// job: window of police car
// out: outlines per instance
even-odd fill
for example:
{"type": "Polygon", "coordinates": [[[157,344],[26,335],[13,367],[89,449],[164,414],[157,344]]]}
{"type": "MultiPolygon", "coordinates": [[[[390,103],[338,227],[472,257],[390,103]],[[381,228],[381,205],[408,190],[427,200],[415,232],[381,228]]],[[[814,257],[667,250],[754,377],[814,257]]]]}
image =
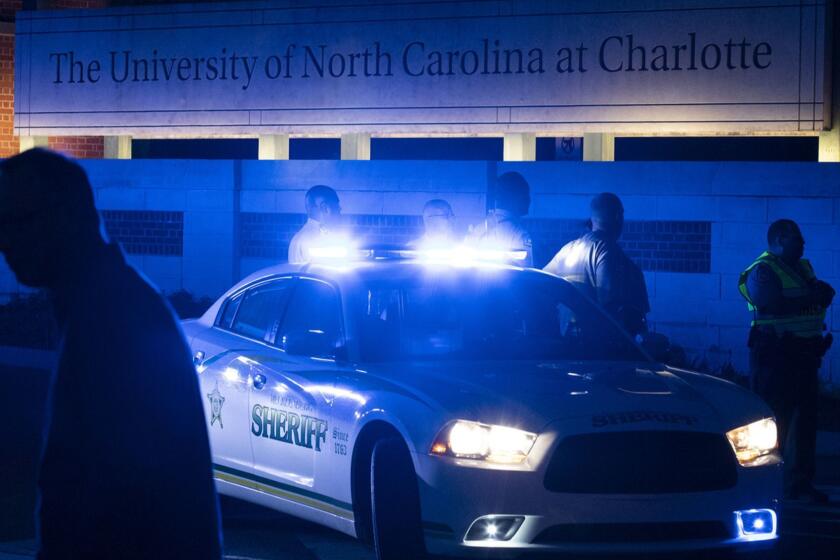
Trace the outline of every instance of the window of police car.
{"type": "Polygon", "coordinates": [[[269,343],[273,342],[280,325],[291,291],[293,283],[292,278],[283,278],[259,285],[230,300],[226,306],[219,325],[243,336],[269,343]],[[232,312],[227,311],[232,307],[234,308],[232,312]],[[227,320],[231,321],[228,326],[227,320]],[[237,303],[241,298],[241,303],[237,303]]]}
{"type": "Polygon", "coordinates": [[[338,350],[344,347],[340,301],[336,289],[328,283],[315,279],[302,277],[299,278],[282,324],[275,340],[276,345],[290,354],[324,358],[335,358],[338,350]]]}
{"type": "Polygon", "coordinates": [[[227,329],[230,328],[238,308],[244,297],[244,291],[231,298],[225,303],[223,310],[216,324],[220,327],[227,329]]]}
{"type": "Polygon", "coordinates": [[[498,274],[493,275],[428,275],[413,280],[369,282],[363,301],[360,342],[363,361],[424,360],[617,360],[646,361],[646,357],[626,334],[598,308],[586,299],[568,283],[543,275],[498,274]]]}

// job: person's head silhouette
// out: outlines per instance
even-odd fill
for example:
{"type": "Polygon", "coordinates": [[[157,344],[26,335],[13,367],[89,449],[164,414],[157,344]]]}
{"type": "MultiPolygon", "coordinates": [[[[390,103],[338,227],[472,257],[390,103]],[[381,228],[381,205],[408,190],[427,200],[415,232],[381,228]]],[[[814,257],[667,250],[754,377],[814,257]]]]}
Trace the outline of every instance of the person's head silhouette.
{"type": "Polygon", "coordinates": [[[326,226],[332,226],[338,221],[341,211],[340,203],[338,195],[335,190],[330,187],[323,185],[317,185],[310,188],[305,195],[305,205],[308,217],[318,221],[326,226]]]}
{"type": "Polygon", "coordinates": [[[0,162],[0,250],[20,283],[34,287],[58,288],[78,267],[85,265],[83,256],[100,248],[104,243],[91,187],[85,172],[78,164],[52,151],[35,148],[0,162]]]}
{"type": "Polygon", "coordinates": [[[620,236],[622,232],[624,223],[624,210],[622,202],[618,196],[609,192],[605,192],[597,195],[592,199],[590,206],[591,211],[589,224],[592,231],[601,231],[613,240],[617,240],[620,236]]]}
{"type": "Polygon", "coordinates": [[[492,195],[495,208],[499,210],[504,210],[510,212],[515,216],[522,217],[528,214],[531,201],[529,185],[523,176],[517,172],[507,172],[496,178],[492,195]]]}

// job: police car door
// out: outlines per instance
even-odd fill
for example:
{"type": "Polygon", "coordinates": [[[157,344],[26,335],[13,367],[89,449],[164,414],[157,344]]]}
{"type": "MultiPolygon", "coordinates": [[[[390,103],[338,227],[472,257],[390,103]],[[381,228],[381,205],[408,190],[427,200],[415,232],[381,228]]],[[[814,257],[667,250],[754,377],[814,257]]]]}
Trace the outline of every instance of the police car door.
{"type": "Polygon", "coordinates": [[[317,493],[316,464],[318,459],[328,456],[329,413],[336,366],[336,354],[343,346],[342,319],[338,294],[333,286],[320,280],[300,277],[297,281],[283,321],[274,341],[283,357],[266,370],[264,378],[255,379],[252,390],[252,444],[256,469],[261,475],[287,483],[282,496],[288,500],[335,514],[329,500],[317,493]]]}
{"type": "Polygon", "coordinates": [[[285,310],[294,280],[289,277],[262,282],[234,295],[226,302],[214,328],[196,337],[192,344],[194,352],[204,360],[196,366],[204,403],[212,452],[218,476],[220,472],[231,474],[239,470],[253,471],[253,457],[249,433],[251,428],[250,389],[266,355],[276,351],[264,341],[273,337],[285,310]]]}

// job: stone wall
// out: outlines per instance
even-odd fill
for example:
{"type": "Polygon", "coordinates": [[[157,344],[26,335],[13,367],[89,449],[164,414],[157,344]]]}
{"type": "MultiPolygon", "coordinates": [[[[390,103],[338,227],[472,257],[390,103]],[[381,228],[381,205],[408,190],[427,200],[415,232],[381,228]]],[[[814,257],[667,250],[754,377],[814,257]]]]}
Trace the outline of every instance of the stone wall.
{"type": "MultiPolygon", "coordinates": [[[[833,164],[799,163],[729,163],[625,162],[619,163],[545,164],[499,164],[499,170],[516,169],[524,174],[533,187],[533,214],[573,217],[585,215],[590,194],[603,190],[615,191],[624,201],[627,219],[706,221],[711,225],[711,253],[708,273],[677,273],[659,270],[645,272],[652,309],[649,319],[654,328],[670,336],[697,356],[706,358],[712,363],[731,360],[738,370],[745,372],[749,366],[745,344],[750,316],[737,289],[738,274],[766,247],[766,229],[772,221],[784,217],[794,219],[800,224],[807,241],[806,252],[820,277],[840,288],[840,166],[833,164]]],[[[834,348],[822,373],[825,378],[840,382],[840,349],[834,348]]],[[[840,332],[840,305],[839,301],[828,320],[829,328],[840,332]]]]}
{"type": "MultiPolygon", "coordinates": [[[[451,201],[461,230],[481,219],[486,208],[485,195],[490,178],[509,170],[520,171],[531,184],[533,201],[528,223],[534,238],[537,264],[545,263],[562,244],[583,230],[590,198],[599,191],[615,191],[624,201],[628,223],[623,241],[630,255],[643,267],[651,300],[650,325],[713,365],[730,361],[742,372],[747,369],[746,336],[750,317],[736,287],[738,274],[764,249],[767,226],[783,216],[799,221],[807,241],[806,252],[820,277],[840,288],[840,165],[809,163],[704,163],[648,162],[585,163],[565,162],[507,163],[440,161],[314,161],[84,160],[108,229],[125,245],[131,260],[165,291],[187,289],[198,295],[216,296],[249,272],[282,260],[290,237],[303,221],[303,193],[314,184],[329,184],[339,191],[342,208],[352,226],[375,242],[402,242],[421,232],[420,211],[425,200],[441,197],[451,201]]],[[[840,383],[840,344],[823,367],[823,377],[840,383]]],[[[0,290],[6,297],[21,290],[4,266],[0,274],[0,290]]],[[[840,341],[840,301],[827,320],[840,341]]]]}

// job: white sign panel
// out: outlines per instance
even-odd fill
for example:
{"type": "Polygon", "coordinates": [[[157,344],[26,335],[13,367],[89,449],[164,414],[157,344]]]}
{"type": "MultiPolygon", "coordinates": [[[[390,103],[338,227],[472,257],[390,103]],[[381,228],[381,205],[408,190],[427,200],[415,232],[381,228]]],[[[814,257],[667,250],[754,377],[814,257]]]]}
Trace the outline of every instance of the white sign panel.
{"type": "Polygon", "coordinates": [[[818,131],[823,127],[824,3],[769,0],[634,0],[419,2],[382,3],[317,0],[308,3],[275,2],[160,6],[120,9],[18,13],[16,53],[15,128],[20,135],[121,134],[153,137],[284,133],[329,134],[352,132],[399,134],[534,132],[567,136],[584,132],[773,132],[818,131]]]}

